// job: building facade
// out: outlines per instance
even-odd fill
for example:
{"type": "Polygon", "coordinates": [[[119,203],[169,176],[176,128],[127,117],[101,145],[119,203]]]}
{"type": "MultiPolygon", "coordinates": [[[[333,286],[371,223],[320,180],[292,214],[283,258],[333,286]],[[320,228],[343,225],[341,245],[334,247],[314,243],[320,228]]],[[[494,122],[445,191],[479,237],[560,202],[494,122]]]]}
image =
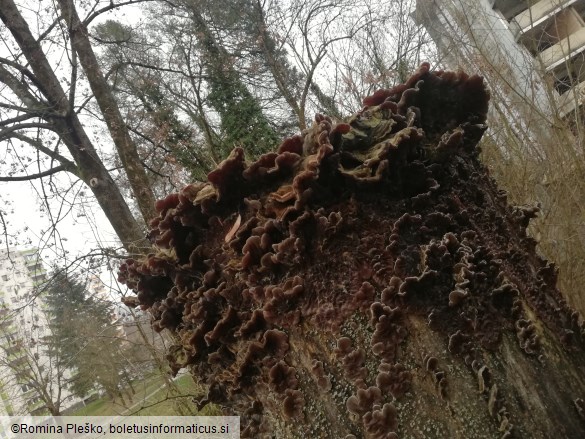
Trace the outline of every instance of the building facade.
{"type": "Polygon", "coordinates": [[[497,105],[496,110],[513,123],[510,129],[517,131],[519,137],[540,142],[555,135],[550,131],[555,119],[562,119],[578,110],[585,94],[585,0],[417,0],[413,18],[424,26],[436,43],[444,65],[452,69],[460,68],[471,73],[478,73],[484,76],[491,92],[498,99],[492,99],[492,105],[497,105]]]}
{"type": "Polygon", "coordinates": [[[76,402],[66,389],[65,382],[69,375],[68,371],[60,370],[61,366],[56,359],[47,352],[47,346],[43,341],[50,334],[40,288],[47,279],[47,273],[36,249],[26,250],[9,249],[0,251],[0,415],[34,415],[49,414],[54,407],[49,407],[48,400],[60,402],[60,409],[76,402]]]}

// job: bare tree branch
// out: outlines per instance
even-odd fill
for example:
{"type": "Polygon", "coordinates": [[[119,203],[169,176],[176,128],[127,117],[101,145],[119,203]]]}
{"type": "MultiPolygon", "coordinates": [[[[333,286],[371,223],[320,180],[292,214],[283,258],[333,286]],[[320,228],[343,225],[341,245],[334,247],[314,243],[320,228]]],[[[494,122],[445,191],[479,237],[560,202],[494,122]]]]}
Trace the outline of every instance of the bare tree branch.
{"type": "Polygon", "coordinates": [[[0,176],[0,182],[24,181],[28,181],[48,176],[65,170],[65,166],[59,166],[40,173],[28,175],[11,177],[4,177],[0,176]]]}
{"type": "Polygon", "coordinates": [[[158,0],[131,0],[123,2],[118,3],[114,3],[112,0],[109,5],[95,11],[89,15],[83,20],[83,24],[87,26],[89,24],[96,18],[100,15],[104,13],[123,6],[135,4],[148,2],[157,1],[158,0]]]}

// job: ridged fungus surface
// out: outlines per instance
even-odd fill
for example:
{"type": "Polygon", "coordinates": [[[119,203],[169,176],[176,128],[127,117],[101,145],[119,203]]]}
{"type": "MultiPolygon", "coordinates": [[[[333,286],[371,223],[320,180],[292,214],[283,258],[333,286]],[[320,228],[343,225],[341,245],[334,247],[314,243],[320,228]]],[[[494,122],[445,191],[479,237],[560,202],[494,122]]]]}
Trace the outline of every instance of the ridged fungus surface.
{"type": "Polygon", "coordinates": [[[426,63],[404,84],[366,98],[363,109],[343,123],[318,114],[311,128],[284,141],[274,153],[265,154],[253,163],[246,163],[243,150],[238,148],[208,176],[208,183],[191,185],[157,202],[158,217],[151,223],[152,254],[138,260],[129,259],[120,267],[119,278],[138,295],[127,303],[150,310],[156,330],[169,329],[177,340],[167,356],[174,372],[187,367],[208,389],[208,395],[195,402],[200,406],[212,402],[241,417],[242,437],[383,438],[412,437],[546,437],[553,430],[561,438],[583,430],[584,376],[571,372],[583,366],[584,329],[578,315],[570,310],[556,288],[556,268],[535,254],[535,242],[525,234],[529,220],[538,213],[531,207],[511,207],[479,161],[477,144],[484,132],[489,96],[481,77],[444,71],[431,72],[426,63]],[[563,418],[563,426],[537,427],[533,416],[563,418]],[[521,387],[540,382],[529,396],[521,387]],[[558,370],[565,361],[567,372],[558,370]]]}

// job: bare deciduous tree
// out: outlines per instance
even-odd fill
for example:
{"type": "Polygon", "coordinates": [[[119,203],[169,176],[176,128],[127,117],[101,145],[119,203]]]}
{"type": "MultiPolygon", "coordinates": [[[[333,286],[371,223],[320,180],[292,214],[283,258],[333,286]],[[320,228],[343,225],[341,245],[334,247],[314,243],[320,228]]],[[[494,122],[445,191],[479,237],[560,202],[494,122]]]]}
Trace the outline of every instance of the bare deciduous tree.
{"type": "MultiPolygon", "coordinates": [[[[7,115],[9,109],[15,116],[4,117],[0,123],[0,141],[25,144],[30,147],[33,155],[50,157],[50,168],[32,175],[4,177],[3,181],[40,178],[65,170],[80,178],[92,191],[120,239],[128,251],[137,253],[144,242],[141,222],[137,222],[78,117],[78,107],[76,91],[79,78],[77,65],[78,51],[82,51],[83,64],[88,64],[92,54],[84,53],[77,42],[77,49],[71,49],[68,35],[63,40],[63,47],[69,48],[62,56],[68,56],[69,64],[60,72],[51,65],[46,53],[52,35],[59,30],[60,20],[57,11],[49,9],[54,20],[35,36],[13,0],[3,0],[0,5],[0,18],[12,37],[3,34],[3,43],[11,52],[10,58],[0,58],[0,80],[6,92],[1,106],[7,115]],[[55,134],[59,140],[48,147],[46,133],[55,134]],[[68,156],[58,150],[61,143],[67,148],[68,156]],[[57,74],[69,76],[68,80],[58,78],[57,74]],[[66,83],[68,91],[63,88],[62,82],[66,83]]],[[[128,179],[138,183],[132,184],[146,221],[153,215],[153,198],[149,186],[144,184],[144,171],[132,144],[119,145],[119,149],[128,179]]],[[[119,133],[126,131],[126,125],[116,115],[115,105],[110,99],[109,103],[102,106],[109,109],[103,116],[114,130],[112,134],[117,138],[128,138],[119,133]]],[[[102,83],[102,88],[96,87],[96,91],[106,98],[111,97],[108,88],[102,83]]],[[[101,75],[92,67],[94,81],[98,81],[101,75]]],[[[95,16],[89,16],[84,25],[95,16]]],[[[76,39],[83,39],[76,34],[76,39]]],[[[16,152],[17,160],[21,158],[16,152]]]]}

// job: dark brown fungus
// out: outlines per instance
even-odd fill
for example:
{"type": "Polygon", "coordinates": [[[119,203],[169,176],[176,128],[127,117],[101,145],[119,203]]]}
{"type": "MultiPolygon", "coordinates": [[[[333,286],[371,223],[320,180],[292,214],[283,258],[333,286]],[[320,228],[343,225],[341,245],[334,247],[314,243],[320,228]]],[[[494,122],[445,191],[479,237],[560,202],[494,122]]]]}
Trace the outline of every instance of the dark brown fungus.
{"type": "Polygon", "coordinates": [[[394,274],[397,276],[402,278],[406,276],[407,263],[406,259],[402,257],[398,257],[395,261],[393,269],[394,274]]]}
{"type": "Polygon", "coordinates": [[[204,338],[207,344],[209,345],[222,339],[225,343],[225,337],[233,337],[233,328],[240,324],[240,320],[236,310],[230,306],[222,319],[218,321],[213,330],[206,334],[204,338]]]}
{"type": "Polygon", "coordinates": [[[299,155],[303,155],[303,137],[299,135],[296,135],[289,138],[285,139],[279,147],[277,152],[280,154],[286,152],[294,153],[299,155]]]}
{"type": "Polygon", "coordinates": [[[253,342],[249,344],[237,374],[240,385],[247,383],[251,385],[255,377],[264,365],[272,367],[276,362],[284,357],[289,347],[287,335],[281,331],[272,329],[266,331],[263,335],[260,341],[253,342]]]}
{"type": "Polygon", "coordinates": [[[285,397],[283,403],[283,411],[285,416],[289,419],[294,418],[298,418],[302,413],[305,402],[304,398],[301,392],[297,390],[287,389],[285,393],[285,397]]]}
{"type": "Polygon", "coordinates": [[[452,291],[449,295],[449,301],[448,305],[451,307],[454,307],[459,305],[469,296],[469,292],[459,289],[457,289],[452,291]]]}
{"type": "Polygon", "coordinates": [[[345,355],[342,359],[343,367],[346,378],[354,382],[361,379],[364,380],[367,375],[367,370],[365,366],[365,350],[360,348],[352,351],[345,355]]]}
{"type": "Polygon", "coordinates": [[[352,342],[350,338],[346,337],[342,337],[337,340],[337,346],[334,350],[335,355],[339,358],[341,358],[349,354],[352,350],[352,342]]]}
{"type": "Polygon", "coordinates": [[[535,354],[538,349],[540,345],[538,335],[536,331],[536,327],[533,322],[523,319],[519,319],[516,323],[516,329],[517,335],[521,348],[528,354],[535,354]]]}
{"type": "Polygon", "coordinates": [[[268,153],[260,156],[257,161],[253,163],[249,166],[242,172],[242,176],[247,180],[252,181],[261,179],[277,169],[276,161],[279,156],[277,153],[268,153]]]}
{"type": "Polygon", "coordinates": [[[497,308],[502,310],[511,312],[513,308],[513,304],[515,299],[519,296],[519,292],[515,285],[509,283],[505,283],[491,291],[491,296],[493,305],[497,308]]]}
{"type": "Polygon", "coordinates": [[[376,384],[383,394],[391,394],[395,399],[399,399],[411,389],[412,376],[411,372],[407,370],[403,365],[398,363],[393,365],[386,363],[381,363],[378,374],[376,378],[376,384]]]}
{"type": "MultiPolygon", "coordinates": [[[[432,72],[426,63],[405,83],[364,99],[366,107],[340,124],[320,114],[302,134],[284,140],[277,150],[248,163],[238,147],[201,183],[192,184],[158,202],[147,238],[154,244],[147,254],[123,262],[118,276],[136,295],[126,303],[149,311],[155,330],[169,328],[176,342],[167,355],[173,373],[186,366],[210,391],[210,400],[219,403],[226,414],[242,414],[242,437],[299,437],[304,424],[288,421],[306,412],[320,438],[332,431],[340,437],[394,437],[396,413],[390,402],[413,390],[409,354],[415,345],[430,351],[430,339],[441,340],[475,375],[480,390],[488,399],[488,408],[506,436],[512,425],[493,383],[501,381],[482,363],[498,357],[501,334],[517,333],[520,349],[533,353],[539,346],[538,334],[554,333],[565,342],[565,349],[580,349],[585,335],[583,325],[555,288],[556,269],[534,254],[534,242],[526,238],[524,227],[537,211],[531,208],[510,208],[478,159],[477,143],[485,129],[488,95],[481,78],[460,73],[432,72]],[[347,410],[332,403],[347,399],[347,410]],[[428,318],[429,328],[416,325],[428,318]]],[[[428,355],[421,366],[442,397],[446,397],[447,375],[435,357],[428,355]]],[[[549,364],[547,350],[542,349],[543,365],[549,364]]],[[[417,392],[425,392],[427,386],[416,386],[417,392]]]]}
{"type": "Polygon", "coordinates": [[[323,361],[313,360],[312,362],[311,371],[316,382],[320,389],[324,391],[329,391],[331,388],[331,381],[324,371],[323,361]]]}
{"type": "Polygon", "coordinates": [[[392,308],[384,305],[380,302],[373,302],[370,307],[370,318],[369,323],[372,328],[376,328],[375,327],[378,322],[378,319],[383,315],[391,312],[392,308]]]}
{"type": "Polygon", "coordinates": [[[489,387],[491,376],[491,374],[488,367],[484,365],[480,368],[477,372],[479,391],[480,393],[484,393],[489,387]]]}
{"type": "Polygon", "coordinates": [[[250,236],[246,241],[243,247],[242,251],[243,255],[242,262],[242,268],[246,269],[250,267],[259,263],[263,253],[261,246],[261,237],[257,236],[250,236]]]}
{"type": "Polygon", "coordinates": [[[446,375],[445,371],[440,370],[436,370],[434,373],[434,378],[437,390],[442,399],[446,399],[447,395],[447,384],[446,375]]]}
{"type": "Polygon", "coordinates": [[[201,411],[204,407],[210,403],[220,403],[224,402],[224,398],[225,396],[220,384],[214,381],[209,387],[206,396],[199,400],[194,401],[198,410],[201,411]]]}
{"type": "Polygon", "coordinates": [[[272,390],[278,393],[284,393],[286,389],[296,389],[298,381],[296,377],[296,372],[294,368],[289,366],[283,361],[279,361],[270,369],[269,374],[269,384],[272,390]]]}
{"type": "MultiPolygon", "coordinates": [[[[367,106],[372,106],[384,104],[386,102],[394,101],[401,96],[403,92],[416,86],[420,79],[429,73],[430,67],[430,63],[424,62],[415,73],[409,78],[405,84],[401,84],[388,89],[377,90],[372,96],[364,98],[363,104],[367,106]]],[[[395,110],[398,111],[397,105],[395,110]]],[[[394,108],[393,106],[388,108],[394,108]]]]}
{"type": "Polygon", "coordinates": [[[390,304],[392,300],[393,296],[397,294],[402,283],[402,279],[397,276],[392,276],[389,282],[387,287],[382,291],[381,299],[384,304],[390,304]]]}
{"type": "Polygon", "coordinates": [[[218,189],[218,199],[219,199],[228,195],[233,196],[239,192],[239,188],[243,187],[243,183],[242,172],[245,168],[244,157],[244,150],[241,148],[235,148],[227,159],[219,164],[218,168],[208,174],[208,181],[214,185],[214,187],[218,189]]]}
{"type": "Polygon", "coordinates": [[[537,217],[540,210],[538,206],[515,206],[513,209],[513,216],[518,223],[522,229],[526,229],[528,227],[530,220],[537,217]]]}
{"type": "Polygon", "coordinates": [[[456,354],[463,353],[466,349],[466,344],[470,341],[471,337],[469,335],[465,334],[459,330],[453,334],[449,336],[448,348],[449,352],[456,354]]]}
{"type": "Polygon", "coordinates": [[[314,321],[319,327],[324,328],[329,328],[335,331],[337,331],[341,325],[342,322],[339,315],[339,311],[331,302],[327,302],[320,305],[313,316],[314,321]]]}
{"type": "Polygon", "coordinates": [[[578,414],[581,418],[583,420],[585,420],[585,402],[582,398],[578,398],[573,401],[573,402],[578,414]]]}
{"type": "Polygon", "coordinates": [[[247,437],[251,438],[258,437],[263,416],[263,406],[260,401],[254,400],[251,404],[244,412],[241,418],[241,431],[242,437],[247,437]]]}
{"type": "Polygon", "coordinates": [[[538,269],[537,276],[540,278],[549,286],[554,287],[557,283],[558,273],[558,269],[553,262],[546,262],[546,265],[538,269]]]}
{"type": "Polygon", "coordinates": [[[349,305],[365,312],[369,308],[373,301],[375,296],[375,290],[373,286],[368,282],[366,281],[362,283],[359,289],[354,295],[354,303],[349,305]]]}
{"type": "Polygon", "coordinates": [[[293,278],[288,279],[280,286],[270,286],[265,288],[265,304],[263,310],[264,319],[268,322],[273,324],[277,323],[284,327],[288,327],[298,324],[300,320],[300,311],[296,305],[300,298],[304,292],[303,281],[298,275],[293,278]]]}
{"type": "Polygon", "coordinates": [[[399,308],[383,307],[384,313],[378,317],[374,332],[371,339],[372,352],[386,362],[394,362],[396,358],[399,346],[406,338],[408,333],[406,329],[402,324],[403,315],[399,308]]]}
{"type": "Polygon", "coordinates": [[[247,337],[258,332],[265,330],[267,323],[264,318],[262,310],[254,310],[250,319],[246,322],[236,331],[235,335],[236,337],[240,336],[247,337]]]}
{"type": "Polygon", "coordinates": [[[272,355],[277,358],[282,358],[288,350],[289,347],[287,334],[281,331],[272,329],[267,331],[264,333],[263,342],[261,346],[266,352],[272,355]]]}
{"type": "Polygon", "coordinates": [[[349,397],[346,402],[346,408],[352,413],[361,417],[362,416],[373,408],[374,404],[379,404],[382,400],[382,395],[380,389],[377,387],[370,387],[366,389],[358,389],[355,395],[349,397]]]}
{"type": "Polygon", "coordinates": [[[441,212],[434,212],[425,217],[423,224],[430,230],[435,230],[442,234],[448,231],[453,229],[454,222],[452,216],[449,214],[445,214],[441,212]]]}
{"type": "Polygon", "coordinates": [[[435,284],[438,277],[438,272],[434,270],[429,270],[424,272],[419,276],[415,276],[407,277],[401,285],[399,289],[398,295],[408,298],[423,296],[430,293],[435,284]]]}
{"type": "Polygon", "coordinates": [[[398,439],[398,436],[395,432],[398,426],[398,413],[394,405],[390,403],[386,403],[381,408],[380,405],[373,405],[372,411],[365,413],[362,419],[365,429],[371,439],[398,439]]]}
{"type": "Polygon", "coordinates": [[[438,365],[438,360],[436,357],[430,356],[426,356],[424,360],[424,364],[427,371],[434,371],[437,369],[438,365]]]}

